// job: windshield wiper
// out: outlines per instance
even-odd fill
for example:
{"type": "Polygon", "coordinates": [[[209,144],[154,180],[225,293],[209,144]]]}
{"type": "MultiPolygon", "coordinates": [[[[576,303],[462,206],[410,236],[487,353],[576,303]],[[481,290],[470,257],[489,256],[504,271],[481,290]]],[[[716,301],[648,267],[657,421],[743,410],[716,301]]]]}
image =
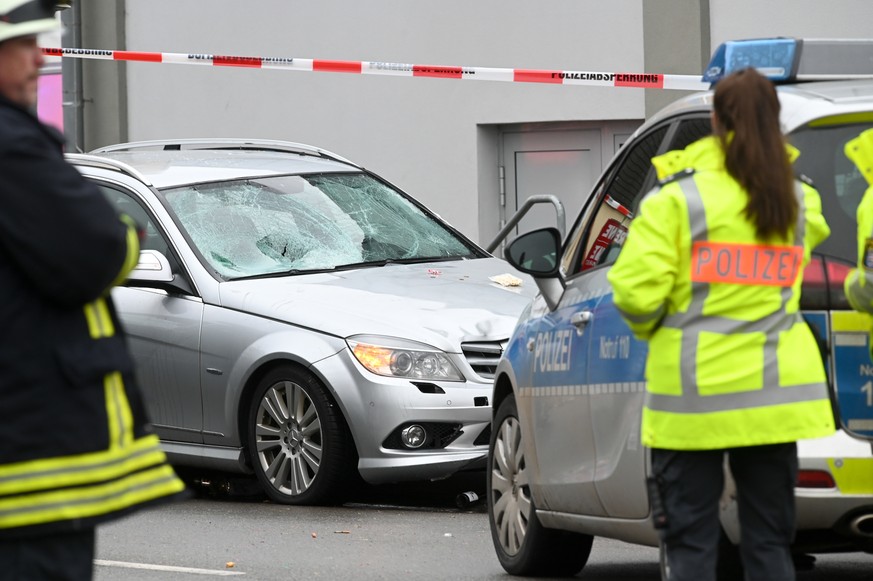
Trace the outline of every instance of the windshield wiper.
{"type": "Polygon", "coordinates": [[[379,267],[394,264],[414,264],[434,262],[444,262],[468,259],[464,256],[440,256],[438,257],[393,258],[344,264],[336,266],[334,270],[345,270],[366,267],[379,267]]]}
{"type": "Polygon", "coordinates": [[[334,271],[334,267],[329,268],[311,269],[293,269],[269,272],[250,275],[246,275],[226,279],[229,281],[254,280],[255,279],[272,278],[286,276],[291,276],[301,274],[309,274],[329,272],[334,271]]]}
{"type": "Polygon", "coordinates": [[[441,257],[393,258],[372,261],[368,261],[338,265],[332,267],[309,269],[294,269],[240,276],[226,279],[232,281],[249,280],[267,278],[271,278],[304,274],[311,274],[350,270],[361,268],[374,267],[380,267],[392,264],[412,264],[434,262],[443,262],[470,259],[466,256],[439,256],[441,257]]]}

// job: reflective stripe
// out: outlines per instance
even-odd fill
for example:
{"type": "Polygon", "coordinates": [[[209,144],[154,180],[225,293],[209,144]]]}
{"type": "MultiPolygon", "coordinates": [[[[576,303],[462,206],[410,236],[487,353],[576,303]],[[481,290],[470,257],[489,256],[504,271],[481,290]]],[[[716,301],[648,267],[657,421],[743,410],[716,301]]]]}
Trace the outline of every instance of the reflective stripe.
{"type": "Polygon", "coordinates": [[[110,287],[114,287],[120,285],[125,281],[129,274],[137,265],[140,253],[139,240],[136,229],[136,224],[134,220],[127,215],[121,214],[120,219],[127,225],[126,242],[127,250],[124,262],[120,271],[115,280],[111,283],[110,287]]]}
{"type": "MultiPolygon", "coordinates": [[[[777,311],[757,321],[740,320],[727,317],[704,315],[704,307],[711,288],[708,280],[691,280],[691,300],[685,312],[668,314],[662,322],[662,326],[682,330],[680,361],[681,397],[647,393],[645,404],[651,410],[684,413],[723,411],[821,399],[825,385],[821,383],[780,387],[777,349],[780,334],[803,322],[799,313],[786,313],[786,307],[793,294],[793,285],[783,286],[780,291],[781,305],[777,311]],[[763,389],[719,395],[700,395],[697,369],[697,357],[700,335],[705,332],[727,335],[734,334],[761,333],[765,336],[762,355],[763,377],[763,389]]],[[[693,175],[676,181],[686,200],[692,245],[708,244],[708,229],[704,204],[693,175]]],[[[793,245],[802,249],[805,236],[805,201],[802,185],[796,181],[795,190],[799,205],[793,245]]]]}
{"type": "Polygon", "coordinates": [[[118,480],[89,486],[63,489],[0,500],[0,529],[33,525],[64,520],[87,518],[125,509],[134,505],[182,491],[184,487],[169,465],[163,464],[158,467],[128,475],[118,480]]]}
{"type": "Polygon", "coordinates": [[[114,336],[115,332],[114,325],[107,305],[105,299],[99,298],[93,302],[85,305],[84,310],[89,329],[90,338],[94,339],[114,336]]]}
{"type": "Polygon", "coordinates": [[[111,372],[104,377],[104,389],[109,431],[109,449],[130,445],[133,439],[132,430],[133,420],[129,405],[124,388],[123,380],[120,372],[111,372]]]}
{"type": "Polygon", "coordinates": [[[696,333],[707,332],[722,334],[745,333],[753,333],[776,334],[790,330],[793,326],[804,322],[799,313],[789,314],[778,312],[772,313],[758,320],[741,320],[709,315],[705,319],[686,313],[675,313],[669,316],[669,321],[665,321],[661,326],[675,328],[696,333]]]}
{"type": "Polygon", "coordinates": [[[826,398],[822,382],[784,387],[766,387],[759,390],[735,392],[713,395],[703,395],[684,391],[681,397],[650,393],[646,393],[645,406],[653,411],[677,413],[707,413],[739,410],[784,404],[801,403],[826,398]]]}
{"type": "Polygon", "coordinates": [[[84,484],[115,479],[126,473],[164,462],[166,457],[160,446],[158,436],[151,434],[131,442],[131,445],[121,450],[115,449],[73,456],[34,460],[0,467],[0,495],[21,494],[43,489],[84,484]]]}
{"type": "Polygon", "coordinates": [[[616,310],[620,313],[623,318],[637,324],[643,324],[655,321],[662,317],[666,310],[666,306],[662,304],[656,311],[646,314],[631,314],[616,306],[616,310]]]}

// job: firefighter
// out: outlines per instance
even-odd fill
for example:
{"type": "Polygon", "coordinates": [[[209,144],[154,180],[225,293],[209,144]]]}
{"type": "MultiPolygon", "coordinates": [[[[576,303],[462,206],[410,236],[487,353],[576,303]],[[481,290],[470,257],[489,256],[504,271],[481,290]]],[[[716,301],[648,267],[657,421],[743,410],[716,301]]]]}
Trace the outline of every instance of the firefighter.
{"type": "Polygon", "coordinates": [[[724,77],[714,88],[713,133],[680,151],[669,152],[652,160],[662,183],[645,197],[618,259],[608,275],[616,305],[635,336],[650,343],[646,369],[647,388],[641,426],[641,442],[651,449],[653,517],[666,552],[670,580],[714,581],[720,532],[719,499],[723,491],[725,455],[736,483],[741,534],[740,551],[747,581],[793,581],[795,577],[790,547],[794,532],[794,488],[798,467],[796,440],[831,435],[835,430],[823,365],[814,336],[798,311],[802,273],[812,250],[831,233],[822,215],[820,197],[812,186],[794,178],[790,162],[798,153],[785,142],[779,123],[780,106],[773,83],[751,68],[724,77]]]}
{"type": "Polygon", "coordinates": [[[57,28],[54,0],[0,0],[0,277],[0,579],[92,579],[96,525],[151,504],[177,497],[184,490],[146,421],[143,403],[132,378],[133,366],[109,292],[136,265],[139,251],[135,225],[117,215],[96,186],[86,181],[62,156],[63,137],[34,117],[38,76],[44,60],[35,35],[57,28]]]}
{"type": "Polygon", "coordinates": [[[857,311],[873,313],[873,129],[869,129],[847,143],[844,150],[846,155],[858,168],[860,172],[870,186],[865,193],[856,211],[858,229],[857,233],[858,247],[858,265],[845,280],[844,290],[851,305],[857,311]]]}

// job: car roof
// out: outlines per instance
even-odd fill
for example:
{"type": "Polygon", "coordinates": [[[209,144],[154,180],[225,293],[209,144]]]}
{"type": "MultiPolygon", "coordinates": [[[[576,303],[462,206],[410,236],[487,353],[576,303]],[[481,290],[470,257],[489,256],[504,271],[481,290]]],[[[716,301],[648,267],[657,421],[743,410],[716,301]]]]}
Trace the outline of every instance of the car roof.
{"type": "Polygon", "coordinates": [[[84,155],[67,155],[75,165],[88,165],[117,170],[132,175],[159,189],[176,187],[191,184],[293,174],[359,172],[362,168],[328,151],[301,144],[273,141],[241,140],[177,140],[121,144],[99,149],[84,155]]]}
{"type": "MultiPolygon", "coordinates": [[[[781,107],[781,122],[786,133],[790,133],[796,129],[816,119],[829,116],[860,112],[873,112],[873,79],[851,79],[849,80],[802,82],[777,86],[781,107]]],[[[708,113],[712,108],[713,90],[691,94],[671,103],[649,118],[635,133],[634,138],[652,126],[672,117],[693,112],[708,113]]]]}

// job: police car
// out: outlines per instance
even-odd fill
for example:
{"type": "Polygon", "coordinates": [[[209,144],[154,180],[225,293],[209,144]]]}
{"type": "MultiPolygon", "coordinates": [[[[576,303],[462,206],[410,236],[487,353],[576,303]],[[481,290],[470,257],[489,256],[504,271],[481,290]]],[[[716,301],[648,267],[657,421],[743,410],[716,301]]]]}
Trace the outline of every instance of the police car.
{"type": "MultiPolygon", "coordinates": [[[[488,512],[496,554],[505,570],[516,575],[573,575],[585,567],[595,535],[657,547],[645,482],[650,470],[649,451],[639,443],[647,345],[635,339],[616,310],[606,275],[617,256],[642,196],[657,184],[651,157],[683,147],[710,133],[711,91],[678,100],[642,125],[610,163],[563,242],[556,229],[542,229],[520,236],[507,247],[506,257],[519,269],[535,276],[540,293],[522,315],[496,372],[493,394],[493,418],[487,481],[488,512]]],[[[712,81],[739,68],[754,66],[778,83],[784,132],[801,153],[794,168],[811,179],[820,193],[832,234],[815,252],[805,272],[801,302],[805,317],[818,335],[842,428],[831,437],[798,443],[800,470],[796,488],[797,512],[796,561],[808,564],[814,552],[873,552],[873,362],[870,356],[869,317],[851,311],[843,291],[843,282],[856,261],[855,210],[868,184],[844,153],[845,143],[873,125],[873,41],[777,39],[726,43],[717,50],[703,80],[712,81]]],[[[733,486],[729,478],[721,501],[722,545],[722,572],[735,563],[739,530],[733,486]]]]}

